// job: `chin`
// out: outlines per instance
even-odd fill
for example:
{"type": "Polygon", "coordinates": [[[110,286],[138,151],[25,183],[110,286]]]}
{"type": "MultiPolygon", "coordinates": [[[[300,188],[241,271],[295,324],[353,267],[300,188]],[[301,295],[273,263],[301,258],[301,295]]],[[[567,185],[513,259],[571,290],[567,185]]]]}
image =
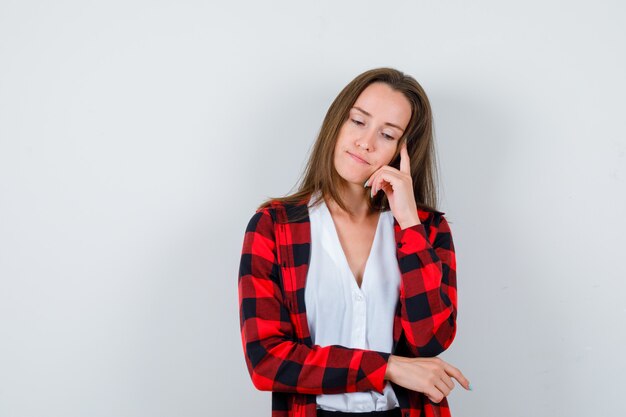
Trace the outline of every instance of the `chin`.
{"type": "MultiPolygon", "coordinates": [[[[371,171],[363,169],[357,169],[352,165],[343,164],[339,163],[338,165],[336,162],[335,170],[342,179],[348,183],[357,184],[363,185],[364,183],[374,171],[371,171]]],[[[349,156],[346,157],[350,158],[349,156]]],[[[365,168],[365,166],[362,167],[365,168]]]]}
{"type": "Polygon", "coordinates": [[[362,187],[366,180],[367,180],[368,176],[364,176],[364,177],[353,175],[355,174],[349,175],[343,175],[342,173],[338,172],[338,173],[342,180],[346,182],[348,184],[360,185],[362,187]]]}

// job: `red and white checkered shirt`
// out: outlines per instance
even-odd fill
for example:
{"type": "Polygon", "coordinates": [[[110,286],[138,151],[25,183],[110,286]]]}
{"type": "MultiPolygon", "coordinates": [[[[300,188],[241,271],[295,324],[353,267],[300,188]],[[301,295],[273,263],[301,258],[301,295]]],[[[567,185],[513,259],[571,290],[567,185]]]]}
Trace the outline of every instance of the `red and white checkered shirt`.
{"type": "MultiPolygon", "coordinates": [[[[247,225],[243,244],[238,281],[241,338],[247,367],[254,385],[259,390],[272,391],[272,417],[316,417],[316,395],[367,391],[372,389],[382,394],[387,363],[390,353],[346,347],[341,345],[319,346],[312,343],[306,317],[304,292],[311,249],[311,232],[306,199],[293,206],[276,202],[269,207],[257,210],[247,225]]],[[[397,259],[401,275],[400,297],[393,325],[393,355],[409,357],[435,357],[449,347],[456,333],[457,302],[455,253],[450,229],[443,212],[417,209],[421,224],[402,229],[394,220],[397,259]]],[[[437,404],[423,394],[392,383],[404,417],[450,416],[447,397],[437,404]]]]}

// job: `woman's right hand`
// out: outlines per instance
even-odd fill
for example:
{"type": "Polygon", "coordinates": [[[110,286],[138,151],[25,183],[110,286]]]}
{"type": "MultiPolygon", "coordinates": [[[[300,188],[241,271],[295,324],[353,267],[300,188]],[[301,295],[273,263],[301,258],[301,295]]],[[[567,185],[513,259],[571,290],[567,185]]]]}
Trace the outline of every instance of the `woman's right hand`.
{"type": "Polygon", "coordinates": [[[438,403],[451,392],[455,385],[452,379],[453,376],[465,389],[470,390],[469,382],[460,370],[439,358],[440,357],[421,357],[415,358],[392,355],[388,358],[388,363],[385,378],[405,388],[415,391],[424,393],[432,402],[438,403]]]}

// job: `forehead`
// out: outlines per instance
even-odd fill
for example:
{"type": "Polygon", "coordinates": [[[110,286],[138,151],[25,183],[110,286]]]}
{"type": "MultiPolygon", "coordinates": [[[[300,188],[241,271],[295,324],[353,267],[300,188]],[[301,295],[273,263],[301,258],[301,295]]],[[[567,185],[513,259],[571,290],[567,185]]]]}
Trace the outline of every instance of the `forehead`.
{"type": "Polygon", "coordinates": [[[370,85],[364,89],[355,102],[354,106],[362,109],[369,113],[375,118],[379,119],[384,123],[391,123],[406,128],[411,116],[411,107],[410,103],[403,93],[395,90],[386,84],[381,82],[377,82],[370,85]]]}

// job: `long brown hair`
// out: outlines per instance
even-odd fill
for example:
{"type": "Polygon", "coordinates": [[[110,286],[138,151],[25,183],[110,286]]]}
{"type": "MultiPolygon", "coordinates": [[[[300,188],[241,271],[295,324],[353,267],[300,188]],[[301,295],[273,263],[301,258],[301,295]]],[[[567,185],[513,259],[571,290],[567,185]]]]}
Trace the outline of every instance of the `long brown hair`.
{"type": "MultiPolygon", "coordinates": [[[[426,94],[420,84],[412,77],[392,68],[378,68],[364,72],[352,80],[339,94],[332,103],[327,112],[296,191],[284,197],[269,198],[260,205],[259,209],[269,206],[273,202],[297,205],[309,199],[314,192],[321,191],[320,198],[310,203],[314,205],[320,204],[323,196],[329,196],[344,210],[353,215],[342,200],[338,191],[342,180],[334,166],[334,153],[335,143],[343,123],[348,119],[350,110],[363,90],[374,82],[383,82],[395,90],[403,93],[411,105],[412,113],[408,125],[399,141],[396,153],[389,165],[399,169],[399,154],[403,141],[407,141],[407,150],[409,154],[416,207],[430,211],[437,211],[437,169],[433,135],[433,119],[430,104],[426,94]]],[[[389,210],[389,206],[385,193],[380,191],[374,198],[369,200],[370,209],[380,211],[389,210]]]]}

